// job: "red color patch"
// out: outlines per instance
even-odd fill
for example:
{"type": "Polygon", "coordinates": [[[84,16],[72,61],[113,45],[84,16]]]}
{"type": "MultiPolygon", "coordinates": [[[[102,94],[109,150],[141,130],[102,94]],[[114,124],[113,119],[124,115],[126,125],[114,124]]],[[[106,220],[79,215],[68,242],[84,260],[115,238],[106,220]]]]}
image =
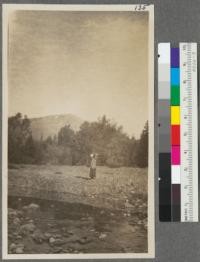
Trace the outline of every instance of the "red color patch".
{"type": "Polygon", "coordinates": [[[172,125],[171,128],[171,144],[174,145],[180,145],[180,125],[172,125]]]}

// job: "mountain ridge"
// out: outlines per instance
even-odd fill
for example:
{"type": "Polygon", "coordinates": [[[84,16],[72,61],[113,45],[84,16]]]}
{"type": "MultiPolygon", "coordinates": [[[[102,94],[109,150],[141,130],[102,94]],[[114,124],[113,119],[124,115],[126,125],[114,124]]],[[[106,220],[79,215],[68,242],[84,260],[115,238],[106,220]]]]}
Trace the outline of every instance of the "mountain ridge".
{"type": "Polygon", "coordinates": [[[70,125],[70,126],[74,131],[78,131],[81,125],[84,121],[79,117],[75,115],[71,114],[58,114],[54,115],[46,115],[48,116],[30,118],[32,134],[33,138],[37,140],[44,139],[45,139],[49,136],[53,137],[53,136],[58,134],[59,130],[66,125],[70,125]]]}

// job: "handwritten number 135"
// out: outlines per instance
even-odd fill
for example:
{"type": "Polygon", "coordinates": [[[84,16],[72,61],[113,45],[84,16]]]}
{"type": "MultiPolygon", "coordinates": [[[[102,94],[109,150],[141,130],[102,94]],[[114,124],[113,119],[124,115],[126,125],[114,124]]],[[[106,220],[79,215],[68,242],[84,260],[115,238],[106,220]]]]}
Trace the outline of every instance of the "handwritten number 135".
{"type": "Polygon", "coordinates": [[[142,11],[146,10],[146,6],[148,5],[136,5],[135,7],[135,11],[142,11]]]}

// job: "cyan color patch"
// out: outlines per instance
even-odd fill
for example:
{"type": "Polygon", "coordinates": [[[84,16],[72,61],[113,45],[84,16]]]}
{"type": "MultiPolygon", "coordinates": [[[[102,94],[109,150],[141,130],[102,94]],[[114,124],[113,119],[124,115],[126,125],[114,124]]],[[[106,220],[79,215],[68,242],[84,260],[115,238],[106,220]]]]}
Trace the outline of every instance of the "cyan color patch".
{"type": "Polygon", "coordinates": [[[180,68],[171,68],[171,85],[175,85],[179,86],[180,84],[180,68]]]}

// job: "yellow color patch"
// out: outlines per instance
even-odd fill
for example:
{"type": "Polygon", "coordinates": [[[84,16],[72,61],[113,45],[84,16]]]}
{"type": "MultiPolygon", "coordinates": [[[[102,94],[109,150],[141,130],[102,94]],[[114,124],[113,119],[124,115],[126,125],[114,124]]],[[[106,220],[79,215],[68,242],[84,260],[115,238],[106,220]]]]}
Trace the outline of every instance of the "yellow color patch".
{"type": "Polygon", "coordinates": [[[171,106],[171,125],[180,125],[180,106],[171,106]]]}

